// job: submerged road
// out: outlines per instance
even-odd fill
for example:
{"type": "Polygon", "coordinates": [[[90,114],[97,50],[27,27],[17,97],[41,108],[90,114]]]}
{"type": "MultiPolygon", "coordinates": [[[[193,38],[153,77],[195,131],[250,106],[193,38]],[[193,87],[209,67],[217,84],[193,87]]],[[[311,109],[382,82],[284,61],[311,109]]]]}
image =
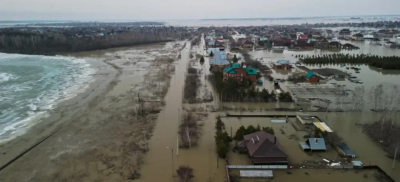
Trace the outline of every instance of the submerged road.
{"type": "Polygon", "coordinates": [[[171,181],[173,180],[172,176],[178,167],[176,162],[173,165],[171,157],[174,157],[173,161],[177,161],[176,159],[178,130],[179,122],[179,109],[182,109],[182,104],[183,88],[187,64],[189,63],[190,57],[189,59],[191,45],[188,41],[185,47],[181,52],[181,58],[176,66],[175,73],[171,80],[171,84],[165,99],[166,106],[160,113],[157,120],[153,135],[149,142],[149,150],[144,160],[144,163],[140,172],[142,176],[139,181],[171,181]]]}

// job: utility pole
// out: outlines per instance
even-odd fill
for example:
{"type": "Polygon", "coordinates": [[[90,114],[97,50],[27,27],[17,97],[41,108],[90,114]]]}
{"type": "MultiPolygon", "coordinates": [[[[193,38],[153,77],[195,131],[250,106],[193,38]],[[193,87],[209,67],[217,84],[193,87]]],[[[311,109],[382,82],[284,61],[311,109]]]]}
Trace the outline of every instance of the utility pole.
{"type": "Polygon", "coordinates": [[[171,153],[172,165],[171,172],[172,170],[172,177],[174,177],[174,163],[173,152],[173,148],[169,147],[165,147],[168,149],[171,149],[171,153]]]}
{"type": "Polygon", "coordinates": [[[143,133],[145,144],[145,148],[147,152],[148,148],[148,147],[146,135],[146,133],[145,135],[146,131],[144,128],[143,133]]]}
{"type": "Polygon", "coordinates": [[[178,156],[179,152],[179,135],[177,133],[177,151],[176,155],[178,156]]]}
{"type": "Polygon", "coordinates": [[[397,155],[397,151],[398,147],[396,147],[393,161],[392,168],[393,170],[395,166],[396,157],[397,155]]]}

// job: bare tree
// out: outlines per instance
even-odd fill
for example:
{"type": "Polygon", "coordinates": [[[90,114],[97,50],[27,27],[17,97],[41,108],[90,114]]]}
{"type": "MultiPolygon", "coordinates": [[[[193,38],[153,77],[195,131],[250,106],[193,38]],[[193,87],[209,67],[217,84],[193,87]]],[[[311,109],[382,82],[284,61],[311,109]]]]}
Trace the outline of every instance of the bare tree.
{"type": "Polygon", "coordinates": [[[194,179],[193,170],[193,169],[188,166],[180,166],[177,171],[177,174],[179,178],[179,182],[189,182],[193,177],[194,179]]]}

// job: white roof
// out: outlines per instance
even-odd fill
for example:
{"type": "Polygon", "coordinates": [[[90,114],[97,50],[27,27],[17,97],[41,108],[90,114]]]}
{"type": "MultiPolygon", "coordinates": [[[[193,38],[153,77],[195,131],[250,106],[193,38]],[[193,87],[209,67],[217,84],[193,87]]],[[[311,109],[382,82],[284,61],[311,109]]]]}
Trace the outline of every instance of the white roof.
{"type": "Polygon", "coordinates": [[[240,170],[240,177],[247,177],[251,178],[266,177],[272,178],[273,176],[273,171],[271,170],[240,170]]]}
{"type": "Polygon", "coordinates": [[[330,127],[325,124],[327,123],[321,122],[314,122],[313,124],[317,127],[322,131],[330,132],[334,132],[330,129],[330,127]]]}

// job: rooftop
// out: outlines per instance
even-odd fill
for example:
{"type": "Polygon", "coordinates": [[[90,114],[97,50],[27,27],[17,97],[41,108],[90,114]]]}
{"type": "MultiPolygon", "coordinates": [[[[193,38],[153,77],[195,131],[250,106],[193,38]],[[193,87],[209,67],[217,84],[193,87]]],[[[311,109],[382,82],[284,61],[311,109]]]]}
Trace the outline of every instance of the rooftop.
{"type": "Polygon", "coordinates": [[[277,140],[276,141],[276,137],[264,131],[260,131],[250,134],[244,136],[244,140],[248,141],[247,142],[247,146],[249,153],[250,156],[255,157],[287,157],[286,153],[283,150],[281,146],[277,140]]]}
{"type": "Polygon", "coordinates": [[[307,78],[311,78],[312,76],[316,76],[315,73],[311,72],[309,72],[304,76],[307,78]]]}
{"type": "Polygon", "coordinates": [[[237,72],[233,69],[240,68],[242,67],[238,64],[237,63],[233,63],[232,66],[230,66],[224,69],[224,73],[225,72],[233,74],[237,72]]]}
{"type": "Polygon", "coordinates": [[[257,75],[257,70],[254,68],[244,68],[245,72],[246,70],[247,75],[257,75]]]}
{"type": "Polygon", "coordinates": [[[275,65],[280,65],[289,64],[291,63],[287,60],[279,60],[275,62],[275,65]]]}
{"type": "Polygon", "coordinates": [[[214,50],[214,57],[212,61],[209,63],[212,65],[228,65],[229,63],[229,62],[226,58],[226,52],[224,51],[214,50]]]}

